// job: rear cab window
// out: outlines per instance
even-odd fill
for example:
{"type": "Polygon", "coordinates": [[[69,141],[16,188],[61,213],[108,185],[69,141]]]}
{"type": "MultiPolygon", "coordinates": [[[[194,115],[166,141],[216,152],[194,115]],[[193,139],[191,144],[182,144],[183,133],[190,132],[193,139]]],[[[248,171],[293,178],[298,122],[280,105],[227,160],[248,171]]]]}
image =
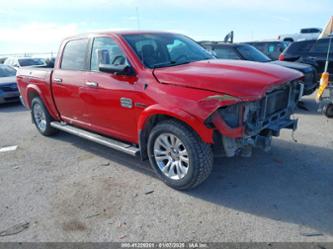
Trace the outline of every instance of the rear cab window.
{"type": "Polygon", "coordinates": [[[87,55],[88,43],[88,39],[80,39],[76,40],[72,40],[67,42],[64,49],[60,68],[64,70],[78,70],[80,71],[87,70],[87,55]]]}
{"type": "Polygon", "coordinates": [[[306,29],[301,29],[300,33],[304,34],[319,33],[321,32],[321,30],[316,28],[310,28],[306,29]]]}

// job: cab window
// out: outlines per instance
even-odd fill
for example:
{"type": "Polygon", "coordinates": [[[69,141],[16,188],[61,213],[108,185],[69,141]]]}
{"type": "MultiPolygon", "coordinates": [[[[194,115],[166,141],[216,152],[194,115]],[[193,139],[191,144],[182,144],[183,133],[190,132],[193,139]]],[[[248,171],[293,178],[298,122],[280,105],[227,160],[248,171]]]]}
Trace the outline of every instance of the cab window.
{"type": "Polygon", "coordinates": [[[69,41],[66,45],[64,49],[61,66],[61,69],[68,70],[85,70],[86,68],[86,53],[88,45],[88,39],[81,39],[79,40],[75,40],[69,41]]]}
{"type": "Polygon", "coordinates": [[[115,43],[113,39],[106,37],[99,37],[95,38],[93,43],[91,55],[91,70],[94,71],[99,71],[99,64],[118,65],[128,65],[127,59],[126,58],[120,47],[115,43]]]}

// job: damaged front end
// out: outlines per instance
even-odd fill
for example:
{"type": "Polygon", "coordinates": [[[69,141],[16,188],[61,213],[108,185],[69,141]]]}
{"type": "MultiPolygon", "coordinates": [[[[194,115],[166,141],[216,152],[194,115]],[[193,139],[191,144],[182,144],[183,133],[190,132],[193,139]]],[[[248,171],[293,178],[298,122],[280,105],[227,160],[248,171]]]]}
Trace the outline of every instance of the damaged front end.
{"type": "Polygon", "coordinates": [[[296,130],[298,121],[289,117],[293,114],[299,100],[302,96],[304,87],[303,81],[296,80],[272,89],[262,98],[258,100],[249,102],[240,102],[235,104],[222,107],[215,112],[206,120],[206,124],[216,129],[214,136],[214,148],[215,154],[230,157],[238,155],[248,157],[252,155],[252,147],[259,147],[266,151],[270,150],[271,146],[272,136],[279,136],[282,128],[296,130]]]}

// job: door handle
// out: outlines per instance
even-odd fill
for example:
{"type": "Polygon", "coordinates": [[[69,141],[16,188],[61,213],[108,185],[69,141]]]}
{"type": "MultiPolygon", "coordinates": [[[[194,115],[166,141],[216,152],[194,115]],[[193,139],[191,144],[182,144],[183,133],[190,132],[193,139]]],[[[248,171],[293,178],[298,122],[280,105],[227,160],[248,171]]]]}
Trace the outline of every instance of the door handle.
{"type": "Polygon", "coordinates": [[[97,88],[98,87],[98,83],[94,82],[87,81],[85,84],[87,86],[93,88],[97,88]]]}
{"type": "Polygon", "coordinates": [[[58,83],[62,83],[62,79],[60,78],[54,78],[54,82],[58,83]]]}

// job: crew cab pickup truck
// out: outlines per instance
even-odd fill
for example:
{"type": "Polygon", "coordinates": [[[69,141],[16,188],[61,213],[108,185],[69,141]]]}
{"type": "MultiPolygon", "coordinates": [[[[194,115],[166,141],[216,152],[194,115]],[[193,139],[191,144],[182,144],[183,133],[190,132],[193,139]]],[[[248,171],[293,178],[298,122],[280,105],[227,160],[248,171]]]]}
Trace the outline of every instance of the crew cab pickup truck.
{"type": "Polygon", "coordinates": [[[183,190],[195,187],[206,179],[212,170],[214,153],[218,156],[232,157],[237,155],[250,156],[254,145],[269,150],[272,136],[278,136],[282,128],[296,130],[297,121],[290,118],[303,91],[303,73],[275,65],[245,61],[221,60],[216,59],[190,38],[179,34],[152,32],[104,32],[71,37],[63,41],[53,70],[29,68],[18,70],[17,79],[23,103],[32,110],[32,119],[41,134],[47,136],[53,135],[60,130],[88,139],[126,153],[140,156],[144,160],[148,159],[156,173],[165,183],[174,188],[183,190]]]}
{"type": "Polygon", "coordinates": [[[290,34],[279,35],[278,38],[278,40],[289,42],[299,41],[306,40],[317,39],[321,33],[322,31],[322,29],[318,28],[305,28],[300,30],[300,33],[290,34]]]}

